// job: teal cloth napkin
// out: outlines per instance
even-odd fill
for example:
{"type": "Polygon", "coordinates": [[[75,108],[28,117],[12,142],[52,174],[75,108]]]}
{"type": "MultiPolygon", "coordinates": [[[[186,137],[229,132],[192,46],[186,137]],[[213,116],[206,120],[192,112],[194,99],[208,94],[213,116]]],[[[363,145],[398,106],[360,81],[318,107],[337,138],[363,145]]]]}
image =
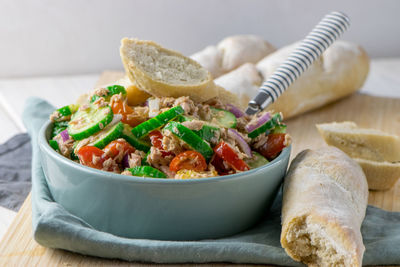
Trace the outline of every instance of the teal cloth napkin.
{"type": "MultiPolygon", "coordinates": [[[[83,254],[107,258],[114,258],[132,261],[137,261],[161,263],[190,263],[223,262],[261,264],[271,264],[287,266],[303,266],[289,258],[280,244],[280,222],[281,194],[278,195],[268,216],[252,229],[227,238],[193,241],[165,241],[138,239],[127,239],[96,230],[90,225],[81,219],[71,214],[53,200],[48,188],[45,176],[42,170],[37,139],[37,134],[40,128],[54,109],[49,103],[38,98],[29,98],[26,103],[23,115],[23,120],[31,137],[32,145],[32,219],[34,238],[39,244],[47,247],[63,249],[83,254]]],[[[364,265],[393,264],[400,263],[400,213],[388,212],[369,205],[362,229],[366,250],[363,261],[364,265]]]]}

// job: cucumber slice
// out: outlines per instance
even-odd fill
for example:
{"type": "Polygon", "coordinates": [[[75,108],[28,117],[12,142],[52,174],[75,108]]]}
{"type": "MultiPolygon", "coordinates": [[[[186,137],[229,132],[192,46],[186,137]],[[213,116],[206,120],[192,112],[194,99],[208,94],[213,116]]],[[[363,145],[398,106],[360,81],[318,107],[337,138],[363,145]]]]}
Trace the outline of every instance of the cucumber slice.
{"type": "Polygon", "coordinates": [[[55,122],[53,125],[52,136],[51,136],[52,138],[60,133],[66,129],[68,125],[68,121],[62,121],[58,122],[55,122]]]}
{"type": "Polygon", "coordinates": [[[203,125],[203,127],[199,130],[198,131],[194,130],[192,131],[196,134],[202,139],[208,141],[206,142],[214,143],[218,142],[218,141],[217,137],[219,136],[218,131],[219,133],[219,128],[213,126],[207,125],[203,125]]]}
{"type": "Polygon", "coordinates": [[[286,133],[287,125],[283,124],[276,126],[272,131],[271,133],[274,134],[282,133],[286,133]]]}
{"type": "Polygon", "coordinates": [[[53,140],[49,140],[49,144],[54,150],[58,152],[59,150],[59,146],[57,142],[58,141],[53,140]]]}
{"type": "Polygon", "coordinates": [[[279,125],[280,125],[280,121],[282,120],[282,117],[280,113],[275,113],[277,114],[274,114],[270,120],[269,120],[264,124],[258,128],[257,128],[248,134],[248,137],[253,138],[255,138],[261,134],[266,132],[267,131],[271,130],[279,125]]]}
{"type": "Polygon", "coordinates": [[[167,176],[162,172],[150,166],[135,166],[137,167],[125,169],[129,171],[130,171],[133,176],[145,177],[160,178],[167,178],[167,176]]]}
{"type": "Polygon", "coordinates": [[[108,91],[109,91],[107,95],[103,96],[93,95],[90,101],[92,103],[94,102],[101,97],[104,97],[106,101],[109,101],[112,95],[118,94],[122,93],[123,96],[126,96],[126,91],[124,87],[120,85],[112,85],[107,87],[108,91]]]}
{"type": "Polygon", "coordinates": [[[179,122],[191,121],[194,119],[188,116],[180,115],[179,115],[175,120],[179,122]]]}
{"type": "Polygon", "coordinates": [[[92,145],[100,149],[102,149],[108,144],[112,141],[119,138],[120,137],[124,127],[122,122],[118,122],[118,123],[112,126],[109,126],[104,129],[92,137],[94,141],[93,140],[92,145]]]}
{"type": "Polygon", "coordinates": [[[245,159],[245,161],[251,169],[257,168],[265,165],[269,163],[269,162],[265,157],[258,153],[254,151],[252,151],[253,157],[249,159],[245,159]]]}
{"type": "Polygon", "coordinates": [[[179,115],[184,113],[184,109],[180,106],[176,106],[154,117],[138,125],[134,128],[132,130],[132,134],[137,138],[141,138],[145,136],[150,133],[150,132],[159,128],[163,126],[169,122],[170,121],[174,119],[179,115]]]}
{"type": "Polygon", "coordinates": [[[74,114],[72,116],[71,120],[68,124],[68,133],[73,139],[77,140],[81,140],[90,136],[93,134],[98,132],[111,122],[113,117],[113,113],[111,107],[107,106],[99,108],[93,105],[89,105],[87,109],[83,110],[79,110],[74,114]]]}
{"type": "Polygon", "coordinates": [[[74,104],[70,104],[72,105],[68,105],[61,108],[57,110],[60,114],[60,115],[64,117],[64,116],[68,116],[73,114],[74,113],[78,110],[78,106],[74,104]]]}
{"type": "Polygon", "coordinates": [[[150,143],[147,142],[143,140],[137,138],[133,135],[131,131],[132,129],[133,128],[126,124],[124,124],[123,127],[124,127],[122,132],[121,137],[123,138],[134,147],[137,149],[142,151],[147,152],[149,151],[151,146],[150,143]]]}
{"type": "Polygon", "coordinates": [[[214,108],[214,107],[209,108],[211,109],[212,121],[216,123],[218,125],[225,128],[235,128],[237,124],[237,120],[234,114],[226,110],[214,108]]]}
{"type": "Polygon", "coordinates": [[[149,166],[149,162],[148,164],[147,159],[150,153],[150,151],[148,151],[143,159],[142,158],[141,165],[144,166],[149,166]]]}
{"type": "Polygon", "coordinates": [[[207,161],[213,156],[213,149],[195,133],[191,130],[181,124],[177,122],[171,121],[164,128],[164,130],[168,130],[170,131],[176,136],[182,140],[186,143],[193,149],[202,154],[207,161]]]}

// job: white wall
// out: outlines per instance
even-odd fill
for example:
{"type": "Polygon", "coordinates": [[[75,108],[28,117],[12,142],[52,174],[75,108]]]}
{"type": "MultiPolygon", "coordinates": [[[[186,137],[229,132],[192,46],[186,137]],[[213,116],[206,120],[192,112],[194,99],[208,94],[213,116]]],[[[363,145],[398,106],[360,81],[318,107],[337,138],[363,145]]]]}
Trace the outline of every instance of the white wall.
{"type": "Polygon", "coordinates": [[[351,28],[343,38],[362,44],[371,56],[378,57],[400,56],[400,1],[392,0],[351,0],[322,1],[316,0],[304,1],[226,0],[152,0],[147,1],[129,0],[104,0],[100,1],[90,0],[83,1],[75,0],[0,0],[0,77],[9,77],[99,72],[105,69],[121,69],[118,47],[120,38],[128,36],[154,40],[169,48],[178,50],[188,55],[218,41],[227,35],[249,33],[261,35],[278,47],[303,38],[325,14],[333,10],[341,10],[348,14],[353,22],[351,28]]]}

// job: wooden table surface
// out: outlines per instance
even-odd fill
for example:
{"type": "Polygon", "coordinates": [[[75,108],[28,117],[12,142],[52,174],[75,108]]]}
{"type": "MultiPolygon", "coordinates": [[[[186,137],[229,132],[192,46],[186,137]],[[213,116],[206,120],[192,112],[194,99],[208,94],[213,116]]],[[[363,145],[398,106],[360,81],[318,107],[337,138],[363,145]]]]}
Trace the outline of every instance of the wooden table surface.
{"type": "MultiPolygon", "coordinates": [[[[61,106],[71,102],[80,94],[93,87],[93,84],[99,75],[84,75],[76,77],[59,77],[42,79],[40,78],[20,80],[0,80],[0,117],[5,128],[0,131],[0,143],[12,135],[25,130],[20,119],[23,108],[22,102],[30,95],[37,95],[47,99],[56,106],[61,106]],[[19,87],[22,93],[15,90],[18,84],[23,86],[19,87]],[[66,94],[61,93],[65,90],[66,94]]],[[[105,261],[101,259],[90,257],[85,257],[75,254],[59,250],[45,249],[32,240],[29,197],[13,222],[0,244],[0,266],[11,263],[20,264],[25,263],[30,265],[36,263],[40,264],[51,263],[74,266],[88,263],[90,266],[115,265],[127,265],[128,263],[117,261],[105,261]]],[[[374,95],[388,95],[400,98],[400,75],[400,59],[397,60],[386,60],[376,61],[372,63],[370,78],[368,80],[362,91],[374,95]]],[[[358,94],[322,109],[331,109],[336,105],[349,105],[354,103],[348,101],[358,101],[363,106],[377,111],[381,107],[390,107],[390,114],[395,117],[394,123],[383,121],[378,124],[381,129],[396,133],[400,133],[400,100],[379,98],[377,99],[358,94]]],[[[369,199],[369,203],[388,210],[395,210],[400,211],[400,181],[391,190],[383,192],[372,192],[369,199]]],[[[310,116],[302,122],[294,120],[289,121],[289,128],[294,129],[304,129],[304,121],[308,123],[314,123],[321,120],[326,121],[333,116],[330,112],[328,117],[316,117],[310,116]]],[[[5,228],[15,215],[12,211],[0,208],[0,235],[2,228],[5,233],[5,228]]],[[[354,120],[364,126],[369,126],[369,119],[368,115],[357,110],[358,114],[365,114],[354,120]]],[[[312,135],[306,135],[307,139],[312,140],[311,146],[318,146],[322,144],[322,140],[314,142],[312,135]]],[[[107,78],[118,77],[121,73],[108,73],[107,78]]],[[[294,147],[292,152],[294,156],[300,148],[294,147]]],[[[354,113],[354,109],[348,111],[354,113]]],[[[341,119],[340,114],[337,120],[341,119]]],[[[374,124],[370,126],[378,127],[374,124]]]]}

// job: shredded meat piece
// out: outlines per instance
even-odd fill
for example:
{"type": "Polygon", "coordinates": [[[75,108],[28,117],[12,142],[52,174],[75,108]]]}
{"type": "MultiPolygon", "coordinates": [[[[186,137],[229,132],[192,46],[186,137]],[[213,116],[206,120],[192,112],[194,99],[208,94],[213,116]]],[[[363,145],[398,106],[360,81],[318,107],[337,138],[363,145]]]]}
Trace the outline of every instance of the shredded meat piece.
{"type": "Polygon", "coordinates": [[[94,100],[93,104],[95,105],[99,108],[107,106],[108,104],[103,97],[98,98],[95,102],[94,100]]]}
{"type": "Polygon", "coordinates": [[[203,126],[204,125],[204,121],[194,120],[190,121],[188,121],[182,122],[182,126],[183,125],[191,130],[196,130],[196,131],[200,130],[203,126]]]}
{"type": "Polygon", "coordinates": [[[176,173],[170,170],[169,167],[170,166],[161,166],[159,167],[161,171],[165,173],[168,177],[169,178],[175,178],[176,173]]]}
{"type": "Polygon", "coordinates": [[[216,98],[213,98],[205,102],[207,104],[216,108],[223,109],[227,109],[225,104],[223,104],[220,100],[216,98]]]}
{"type": "Polygon", "coordinates": [[[245,128],[245,126],[249,123],[250,119],[251,118],[247,115],[246,115],[244,116],[243,116],[239,118],[237,118],[237,126],[236,126],[238,130],[243,132],[247,132],[245,128]]]}
{"type": "Polygon", "coordinates": [[[102,97],[107,95],[109,92],[110,91],[106,88],[102,87],[98,88],[97,88],[93,90],[91,95],[90,97],[91,99],[94,95],[102,97]]]}
{"type": "Polygon", "coordinates": [[[120,174],[128,176],[133,176],[131,172],[127,170],[124,171],[120,174]]]}
{"type": "Polygon", "coordinates": [[[256,149],[260,148],[263,145],[267,142],[268,138],[268,136],[264,133],[262,134],[261,134],[255,138],[252,142],[253,142],[253,147],[256,149]]]}
{"type": "MultiPolygon", "coordinates": [[[[119,173],[119,168],[117,163],[111,158],[109,158],[103,162],[103,166],[102,170],[115,172],[118,173],[119,173]]],[[[93,160],[95,157],[94,155],[93,160]]]]}
{"type": "Polygon", "coordinates": [[[164,165],[164,166],[169,164],[173,157],[172,155],[164,157],[159,149],[155,147],[151,147],[150,152],[150,153],[147,158],[147,162],[151,165],[157,168],[164,165]]]}
{"type": "Polygon", "coordinates": [[[55,111],[50,115],[50,119],[52,122],[56,122],[60,117],[61,119],[61,113],[60,115],[59,111],[55,110],[57,111],[55,111]]]}
{"type": "Polygon", "coordinates": [[[197,106],[197,110],[198,110],[197,114],[193,114],[196,115],[201,119],[206,121],[210,121],[212,116],[211,115],[211,110],[209,105],[205,104],[206,105],[198,104],[197,106]]]}
{"type": "Polygon", "coordinates": [[[184,150],[185,143],[175,136],[171,131],[167,130],[166,129],[163,133],[162,145],[164,150],[168,152],[172,152],[176,155],[184,151],[185,149],[184,150]]]}
{"type": "Polygon", "coordinates": [[[197,107],[191,99],[187,96],[183,96],[178,98],[174,101],[174,102],[173,106],[177,106],[180,105],[183,109],[185,113],[183,114],[188,115],[189,115],[194,113],[198,111],[198,109],[197,107]]]}
{"type": "Polygon", "coordinates": [[[62,137],[61,134],[59,134],[52,139],[56,141],[57,141],[59,147],[60,153],[64,156],[68,158],[70,158],[71,150],[72,152],[73,144],[74,140],[70,138],[64,142],[62,137]]]}
{"type": "Polygon", "coordinates": [[[292,141],[292,139],[290,135],[288,134],[285,135],[284,146],[286,147],[290,145],[292,141]]]}
{"type": "Polygon", "coordinates": [[[141,156],[135,153],[131,153],[128,158],[129,167],[132,168],[136,167],[137,166],[141,166],[141,162],[142,158],[141,156]]]}

